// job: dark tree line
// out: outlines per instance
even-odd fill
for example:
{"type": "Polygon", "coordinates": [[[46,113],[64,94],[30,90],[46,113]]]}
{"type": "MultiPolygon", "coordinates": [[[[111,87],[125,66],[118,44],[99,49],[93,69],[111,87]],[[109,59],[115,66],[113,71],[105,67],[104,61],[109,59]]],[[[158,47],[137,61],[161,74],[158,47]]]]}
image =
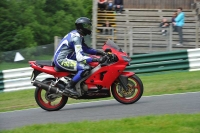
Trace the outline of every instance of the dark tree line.
{"type": "Polygon", "coordinates": [[[53,43],[54,36],[64,36],[68,32],[74,28],[74,23],[77,18],[83,16],[91,18],[92,14],[92,0],[0,0],[0,51],[7,51],[19,49],[29,47],[53,43]]]}

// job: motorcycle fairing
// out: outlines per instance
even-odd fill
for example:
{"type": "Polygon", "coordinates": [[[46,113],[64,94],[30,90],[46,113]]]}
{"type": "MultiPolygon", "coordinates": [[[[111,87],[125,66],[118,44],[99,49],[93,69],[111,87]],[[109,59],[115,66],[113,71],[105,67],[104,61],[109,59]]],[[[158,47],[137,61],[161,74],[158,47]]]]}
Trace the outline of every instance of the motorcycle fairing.
{"type": "Polygon", "coordinates": [[[92,74],[85,82],[85,83],[89,85],[91,84],[100,85],[104,88],[108,88],[106,89],[110,88],[111,85],[122,72],[123,72],[124,66],[119,66],[121,65],[116,66],[115,64],[115,67],[111,67],[114,65],[110,65],[108,66],[100,67],[102,68],[92,74]],[[102,79],[101,77],[102,72],[103,73],[104,74],[102,79]]]}

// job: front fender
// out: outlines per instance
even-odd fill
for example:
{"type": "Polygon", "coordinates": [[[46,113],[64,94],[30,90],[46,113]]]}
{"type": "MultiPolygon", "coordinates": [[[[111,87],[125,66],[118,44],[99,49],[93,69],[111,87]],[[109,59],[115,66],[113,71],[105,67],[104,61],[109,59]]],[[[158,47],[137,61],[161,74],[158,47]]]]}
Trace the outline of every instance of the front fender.
{"type": "Polygon", "coordinates": [[[130,77],[136,74],[133,72],[122,72],[121,75],[128,77],[130,77]]]}
{"type": "Polygon", "coordinates": [[[128,77],[130,77],[134,75],[136,73],[132,72],[122,72],[119,76],[118,78],[119,82],[123,87],[127,92],[128,90],[128,86],[127,88],[128,81],[128,77]]]}

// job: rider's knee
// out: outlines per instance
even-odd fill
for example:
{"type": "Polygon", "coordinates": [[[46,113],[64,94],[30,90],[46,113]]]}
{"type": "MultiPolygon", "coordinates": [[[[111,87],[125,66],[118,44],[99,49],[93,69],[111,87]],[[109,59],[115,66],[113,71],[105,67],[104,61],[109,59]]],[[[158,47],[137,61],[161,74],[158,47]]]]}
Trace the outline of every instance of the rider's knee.
{"type": "Polygon", "coordinates": [[[89,65],[85,65],[82,73],[81,72],[81,77],[85,77],[89,75],[91,68],[89,65]]]}

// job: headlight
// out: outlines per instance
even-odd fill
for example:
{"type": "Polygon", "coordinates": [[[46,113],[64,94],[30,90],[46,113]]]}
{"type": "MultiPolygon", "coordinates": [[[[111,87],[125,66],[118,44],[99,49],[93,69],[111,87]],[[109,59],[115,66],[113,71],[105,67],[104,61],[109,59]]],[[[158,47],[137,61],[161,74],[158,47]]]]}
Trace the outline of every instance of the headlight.
{"type": "Polygon", "coordinates": [[[127,56],[123,56],[121,57],[125,60],[123,61],[130,62],[131,60],[131,58],[127,56]]]}

